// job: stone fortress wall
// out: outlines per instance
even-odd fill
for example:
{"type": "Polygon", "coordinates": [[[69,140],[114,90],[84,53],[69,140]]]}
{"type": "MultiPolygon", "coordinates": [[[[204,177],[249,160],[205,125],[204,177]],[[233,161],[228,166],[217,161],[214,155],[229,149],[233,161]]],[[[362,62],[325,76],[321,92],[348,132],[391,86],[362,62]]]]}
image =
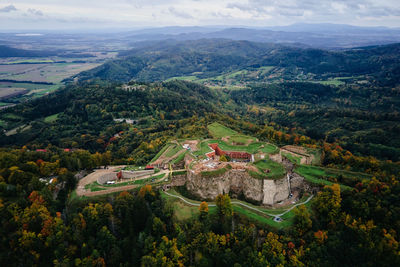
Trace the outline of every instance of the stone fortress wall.
{"type": "Polygon", "coordinates": [[[267,205],[272,205],[288,198],[290,194],[288,180],[287,176],[277,180],[259,179],[254,178],[249,175],[246,170],[232,169],[219,176],[209,177],[203,177],[200,172],[199,174],[189,170],[187,174],[186,187],[190,193],[202,199],[215,199],[218,194],[224,194],[233,193],[238,195],[243,194],[246,199],[258,202],[267,205]]]}

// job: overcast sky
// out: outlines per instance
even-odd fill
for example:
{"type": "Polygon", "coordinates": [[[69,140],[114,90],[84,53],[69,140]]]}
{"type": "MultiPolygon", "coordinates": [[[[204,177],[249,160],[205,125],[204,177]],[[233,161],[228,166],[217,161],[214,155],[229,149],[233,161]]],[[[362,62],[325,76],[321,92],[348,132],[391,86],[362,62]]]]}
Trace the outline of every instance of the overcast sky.
{"type": "Polygon", "coordinates": [[[15,29],[83,29],[110,28],[114,27],[123,28],[172,26],[215,25],[268,26],[286,25],[299,22],[308,23],[319,23],[323,22],[358,25],[363,26],[379,26],[400,27],[400,0],[244,0],[124,0],[0,0],[0,30],[15,29]]]}

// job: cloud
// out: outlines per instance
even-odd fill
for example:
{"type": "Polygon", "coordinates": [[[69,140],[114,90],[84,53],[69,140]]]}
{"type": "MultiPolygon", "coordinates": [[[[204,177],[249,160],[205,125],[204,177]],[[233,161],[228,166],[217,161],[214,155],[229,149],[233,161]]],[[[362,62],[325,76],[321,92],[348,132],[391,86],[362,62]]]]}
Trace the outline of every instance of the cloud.
{"type": "Polygon", "coordinates": [[[31,8],[29,8],[28,11],[28,13],[36,16],[44,16],[43,12],[40,10],[35,9],[31,8]]]}
{"type": "Polygon", "coordinates": [[[174,26],[211,25],[272,26],[286,25],[294,23],[333,23],[350,24],[362,26],[385,26],[400,27],[400,0],[283,0],[131,0],[70,0],[66,1],[60,0],[0,0],[0,15],[0,29],[17,28],[37,28],[42,27],[46,28],[67,27],[73,28],[77,27],[131,27],[174,26]],[[82,22],[82,18],[86,18],[87,22],[82,22]]]}
{"type": "Polygon", "coordinates": [[[194,17],[189,14],[185,12],[180,11],[176,9],[173,7],[169,7],[168,11],[170,11],[168,12],[176,17],[178,17],[186,19],[194,19],[192,18],[194,17]]]}
{"type": "Polygon", "coordinates": [[[369,0],[304,0],[288,0],[284,1],[276,0],[248,0],[248,3],[238,2],[232,2],[225,5],[229,9],[237,9],[243,12],[247,12],[256,15],[277,15],[285,17],[300,16],[307,14],[312,14],[316,17],[321,17],[329,15],[333,19],[338,17],[336,16],[345,16],[346,18],[350,18],[355,15],[362,17],[400,16],[400,8],[399,4],[392,0],[373,1],[369,0]]]}
{"type": "Polygon", "coordinates": [[[15,11],[17,11],[17,8],[13,5],[8,5],[8,6],[1,8],[0,7],[0,12],[3,13],[7,13],[15,11]]]}

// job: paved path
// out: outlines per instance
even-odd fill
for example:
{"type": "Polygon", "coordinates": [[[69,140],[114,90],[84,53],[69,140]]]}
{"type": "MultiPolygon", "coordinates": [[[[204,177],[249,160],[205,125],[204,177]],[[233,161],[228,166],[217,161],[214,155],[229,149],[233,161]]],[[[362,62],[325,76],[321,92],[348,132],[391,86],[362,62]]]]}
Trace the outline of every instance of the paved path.
{"type": "MultiPolygon", "coordinates": [[[[236,201],[232,201],[231,204],[235,204],[243,206],[249,209],[254,210],[261,213],[265,214],[271,217],[278,218],[282,217],[284,215],[289,212],[294,208],[300,205],[302,205],[308,203],[313,197],[313,195],[311,195],[307,200],[301,203],[298,203],[294,205],[293,206],[282,213],[278,214],[272,214],[259,209],[245,204],[241,202],[236,201]]],[[[181,200],[185,203],[189,205],[196,206],[200,206],[200,204],[198,203],[191,202],[180,196],[174,195],[168,192],[165,191],[163,192],[169,196],[177,198],[181,200]]],[[[214,207],[217,205],[213,204],[208,204],[209,207],[214,207]]]]}
{"type": "MultiPolygon", "coordinates": [[[[99,169],[81,179],[78,184],[76,191],[78,196],[95,196],[113,193],[123,191],[130,190],[143,185],[130,185],[111,187],[105,187],[105,190],[95,191],[92,192],[85,189],[85,185],[90,184],[96,181],[102,175],[113,172],[116,170],[126,166],[113,166],[108,169],[99,169]]],[[[163,170],[158,173],[153,173],[149,175],[140,177],[140,178],[134,180],[141,180],[145,179],[162,174],[167,174],[171,171],[167,170],[163,170]]],[[[165,179],[165,175],[156,181],[154,182],[158,182],[165,179]]]]}

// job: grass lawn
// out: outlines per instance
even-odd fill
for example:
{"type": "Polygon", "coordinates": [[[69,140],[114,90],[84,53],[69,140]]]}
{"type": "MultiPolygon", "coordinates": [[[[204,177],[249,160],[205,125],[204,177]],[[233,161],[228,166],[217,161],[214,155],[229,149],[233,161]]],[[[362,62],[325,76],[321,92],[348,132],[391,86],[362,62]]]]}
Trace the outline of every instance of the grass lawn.
{"type": "Polygon", "coordinates": [[[256,140],[256,138],[250,136],[242,135],[233,135],[229,137],[229,140],[230,144],[237,143],[248,144],[250,142],[255,142],[256,140]]]}
{"type": "Polygon", "coordinates": [[[230,136],[238,134],[237,132],[217,122],[215,122],[207,126],[210,133],[214,138],[220,138],[228,136],[230,136]]]}
{"type": "Polygon", "coordinates": [[[169,148],[165,153],[164,156],[167,157],[171,157],[175,155],[181,150],[184,148],[178,144],[172,144],[169,148]]]}
{"type": "Polygon", "coordinates": [[[199,146],[199,150],[193,153],[198,156],[206,154],[207,153],[213,151],[209,148],[208,144],[210,144],[217,143],[219,147],[223,150],[228,151],[242,151],[247,152],[251,154],[253,154],[259,151],[266,153],[271,154],[277,153],[280,149],[274,145],[268,143],[258,142],[254,142],[249,144],[248,146],[244,145],[231,145],[221,140],[211,139],[213,140],[206,140],[202,142],[197,146],[199,146]]]}
{"type": "Polygon", "coordinates": [[[176,164],[182,161],[187,153],[189,152],[187,151],[186,151],[182,153],[177,157],[173,160],[172,159],[171,164],[176,164]]]}
{"type": "Polygon", "coordinates": [[[164,173],[161,174],[152,176],[148,178],[144,179],[130,181],[119,183],[111,184],[107,184],[101,185],[96,181],[90,184],[85,185],[85,189],[90,191],[93,192],[97,191],[106,190],[106,188],[117,187],[125,186],[130,185],[142,185],[150,183],[153,179],[156,180],[163,178],[165,175],[164,173]]]}
{"type": "Polygon", "coordinates": [[[99,184],[98,184],[97,181],[94,182],[90,184],[85,185],[85,190],[87,190],[91,192],[106,190],[106,188],[104,188],[99,184]]]}
{"type": "Polygon", "coordinates": [[[193,153],[198,156],[200,155],[203,155],[207,153],[212,151],[210,147],[208,146],[208,142],[202,142],[197,146],[199,146],[199,150],[193,153]]]}
{"type": "MultiPolygon", "coordinates": [[[[251,220],[252,220],[266,224],[275,228],[280,229],[290,227],[293,223],[293,218],[282,218],[285,219],[281,222],[275,222],[272,217],[266,216],[268,215],[263,215],[261,212],[259,213],[255,211],[249,210],[241,206],[235,205],[233,205],[233,211],[237,213],[245,216],[251,220]]],[[[287,215],[286,213],[284,217],[287,215]]],[[[293,212],[288,212],[291,213],[293,212]]]]}
{"type": "MultiPolygon", "coordinates": [[[[266,212],[272,214],[279,214],[287,210],[287,208],[277,209],[267,209],[262,207],[256,206],[241,200],[232,199],[232,202],[239,202],[258,209],[260,211],[255,211],[244,207],[236,203],[232,203],[233,211],[241,215],[245,216],[251,220],[264,224],[271,226],[277,229],[281,229],[289,227],[293,224],[294,214],[292,210],[282,216],[283,221],[279,223],[274,221],[273,218],[263,213],[266,212]]],[[[198,206],[192,206],[185,203],[178,199],[165,194],[163,191],[160,191],[161,197],[169,201],[173,202],[174,212],[178,220],[184,220],[190,218],[194,216],[197,217],[199,213],[198,206]]],[[[202,203],[199,201],[192,200],[182,196],[174,190],[170,190],[169,193],[178,196],[182,197],[188,201],[192,203],[202,203]]],[[[211,214],[216,212],[218,208],[209,206],[209,213],[211,214]]],[[[308,209],[311,205],[311,201],[305,204],[308,209]]],[[[308,197],[304,197],[299,201],[301,202],[305,201],[308,197]]],[[[213,202],[208,202],[208,204],[216,204],[213,202]]]]}
{"type": "Polygon", "coordinates": [[[150,162],[151,163],[157,160],[172,144],[171,143],[167,143],[156,155],[150,162]]]}
{"type": "Polygon", "coordinates": [[[307,153],[314,156],[313,161],[312,159],[312,164],[315,165],[320,165],[321,163],[321,157],[322,151],[319,149],[311,149],[307,148],[307,153]]]}
{"type": "Polygon", "coordinates": [[[259,149],[261,150],[259,151],[270,154],[274,154],[278,152],[279,152],[279,148],[276,146],[272,144],[268,143],[263,143],[264,147],[259,149]]]}
{"type": "Polygon", "coordinates": [[[251,144],[247,146],[243,145],[231,145],[221,140],[209,140],[202,142],[202,146],[210,144],[217,143],[220,149],[227,151],[242,151],[247,152],[252,154],[259,150],[263,143],[258,142],[256,143],[251,143],[251,144]]]}
{"type": "Polygon", "coordinates": [[[302,163],[301,162],[301,157],[299,156],[294,156],[294,155],[290,153],[282,152],[282,155],[287,158],[287,159],[293,163],[298,164],[302,163]]]}
{"type": "Polygon", "coordinates": [[[265,178],[275,179],[282,178],[286,173],[285,169],[282,164],[280,164],[271,160],[270,160],[264,159],[266,160],[262,160],[255,163],[254,164],[260,171],[265,178]],[[265,170],[270,170],[270,172],[269,173],[265,173],[265,170]]]}

